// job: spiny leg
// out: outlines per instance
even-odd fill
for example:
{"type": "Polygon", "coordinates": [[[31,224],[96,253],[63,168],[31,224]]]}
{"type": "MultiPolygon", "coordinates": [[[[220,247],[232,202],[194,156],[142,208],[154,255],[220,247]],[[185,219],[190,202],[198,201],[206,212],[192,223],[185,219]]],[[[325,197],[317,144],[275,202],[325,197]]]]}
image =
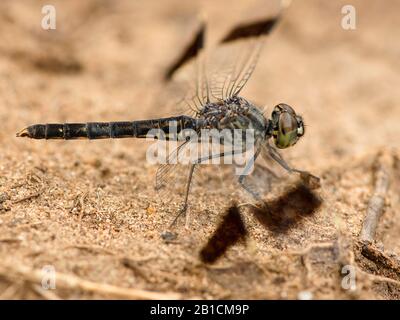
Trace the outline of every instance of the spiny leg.
{"type": "Polygon", "coordinates": [[[270,145],[267,145],[267,152],[271,157],[274,160],[286,170],[290,173],[299,173],[301,177],[304,181],[307,181],[307,184],[320,186],[319,185],[320,178],[315,176],[310,173],[306,171],[293,168],[287,163],[279,153],[277,150],[270,145]],[[312,183],[311,180],[315,180],[312,183]]]}
{"type": "MultiPolygon", "coordinates": [[[[186,214],[187,209],[188,205],[188,199],[190,188],[191,183],[193,176],[194,170],[196,165],[206,161],[209,160],[216,158],[222,158],[226,156],[231,155],[240,154],[244,152],[243,150],[232,150],[228,152],[217,153],[219,154],[213,154],[205,157],[199,158],[192,164],[189,172],[187,184],[185,192],[185,196],[184,203],[182,207],[179,212],[170,225],[170,228],[175,225],[175,224],[177,220],[182,214],[186,214]]],[[[189,222],[189,215],[186,215],[186,227],[188,226],[189,222]]]]}
{"type": "Polygon", "coordinates": [[[277,150],[270,145],[267,145],[267,151],[268,153],[272,158],[274,160],[286,170],[290,173],[296,172],[299,173],[306,173],[306,171],[299,170],[291,167],[283,158],[277,150]]]}
{"type": "Polygon", "coordinates": [[[232,150],[228,152],[224,152],[217,154],[213,154],[202,158],[198,158],[195,162],[197,164],[199,164],[208,160],[210,160],[216,158],[222,158],[226,156],[240,154],[244,152],[243,150],[232,150]]]}
{"type": "Polygon", "coordinates": [[[170,228],[174,226],[177,221],[177,220],[181,215],[185,214],[186,216],[186,224],[187,224],[189,219],[187,214],[186,213],[187,211],[188,199],[190,188],[193,176],[193,174],[196,164],[191,164],[187,182],[186,186],[184,202],[183,201],[183,205],[174,219],[170,225],[170,228]]]}
{"type": "Polygon", "coordinates": [[[254,199],[258,201],[262,201],[262,199],[258,192],[254,190],[247,184],[245,180],[248,175],[250,171],[253,167],[256,160],[260,153],[261,149],[262,148],[258,148],[254,155],[252,156],[250,160],[246,165],[241,175],[239,176],[238,181],[245,191],[247,191],[254,199]]]}

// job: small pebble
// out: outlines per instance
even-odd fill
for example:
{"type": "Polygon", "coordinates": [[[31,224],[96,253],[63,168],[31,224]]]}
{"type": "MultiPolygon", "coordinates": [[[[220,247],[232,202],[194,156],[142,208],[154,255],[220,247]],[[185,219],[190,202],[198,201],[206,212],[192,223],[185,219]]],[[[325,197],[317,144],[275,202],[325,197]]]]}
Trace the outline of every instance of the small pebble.
{"type": "Polygon", "coordinates": [[[10,200],[10,198],[8,194],[4,192],[5,193],[0,193],[0,204],[5,201],[8,200],[10,200]]]}
{"type": "Polygon", "coordinates": [[[167,242],[175,240],[177,238],[177,234],[169,231],[165,231],[161,233],[161,237],[163,240],[167,242]]]}

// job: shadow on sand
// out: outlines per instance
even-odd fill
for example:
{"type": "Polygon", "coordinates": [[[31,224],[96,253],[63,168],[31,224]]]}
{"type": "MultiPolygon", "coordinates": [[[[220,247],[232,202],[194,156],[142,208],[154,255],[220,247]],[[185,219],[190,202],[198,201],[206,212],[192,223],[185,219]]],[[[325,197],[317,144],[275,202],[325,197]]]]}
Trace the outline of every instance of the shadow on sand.
{"type": "MultiPolygon", "coordinates": [[[[298,183],[293,187],[289,188],[285,193],[276,199],[265,203],[259,207],[252,207],[251,212],[260,224],[273,233],[287,233],[289,229],[298,224],[302,219],[315,213],[322,204],[322,199],[312,190],[302,183],[298,183]]],[[[200,259],[205,263],[213,263],[227,251],[229,247],[246,238],[247,232],[241,216],[240,211],[236,204],[233,204],[227,211],[221,222],[212,236],[200,252],[200,259]]]]}

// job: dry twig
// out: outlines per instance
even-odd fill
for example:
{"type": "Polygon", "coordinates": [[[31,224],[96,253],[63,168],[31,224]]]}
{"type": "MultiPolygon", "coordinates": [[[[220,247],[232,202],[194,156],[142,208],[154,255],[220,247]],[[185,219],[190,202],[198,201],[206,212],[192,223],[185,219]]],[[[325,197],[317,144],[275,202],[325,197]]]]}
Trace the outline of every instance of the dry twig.
{"type": "Polygon", "coordinates": [[[18,203],[33,199],[34,198],[36,198],[40,196],[43,192],[43,190],[40,190],[34,193],[24,197],[20,199],[14,200],[13,203],[18,203]]]}
{"type": "Polygon", "coordinates": [[[68,249],[72,248],[73,249],[84,250],[94,254],[103,253],[110,255],[115,255],[115,252],[99,246],[89,245],[70,245],[63,248],[68,249]]]}
{"type": "Polygon", "coordinates": [[[396,285],[396,286],[400,287],[400,281],[394,280],[394,279],[382,276],[376,275],[369,273],[366,272],[359,268],[356,270],[365,276],[371,281],[374,282],[384,282],[396,285]]]}
{"type": "Polygon", "coordinates": [[[0,238],[0,244],[1,242],[6,243],[17,243],[22,241],[21,239],[17,238],[0,238]]]}
{"type": "Polygon", "coordinates": [[[48,300],[60,300],[62,299],[51,290],[48,290],[44,289],[40,286],[36,284],[32,284],[31,286],[34,291],[38,294],[44,298],[48,300]]]}
{"type": "Polygon", "coordinates": [[[383,154],[379,154],[377,158],[374,166],[375,172],[375,186],[373,194],[370,200],[368,205],[367,212],[361,231],[360,236],[361,241],[372,242],[374,238],[378,222],[383,212],[384,207],[385,203],[385,197],[388,190],[389,184],[389,174],[390,168],[388,164],[391,161],[387,158],[391,155],[383,154]]]}
{"type": "MultiPolygon", "coordinates": [[[[154,299],[158,300],[169,299],[179,299],[181,298],[180,294],[174,293],[161,293],[138,289],[119,287],[107,284],[92,282],[73,275],[57,272],[56,275],[56,282],[57,288],[79,290],[118,298],[133,299],[154,299]]],[[[39,270],[33,270],[28,267],[20,265],[14,265],[10,266],[6,265],[0,265],[0,276],[11,279],[16,278],[36,285],[41,283],[43,276],[42,272],[39,270]]]]}
{"type": "MultiPolygon", "coordinates": [[[[375,187],[374,192],[369,202],[365,219],[361,230],[359,243],[360,251],[362,255],[376,264],[393,271],[398,275],[400,275],[400,260],[397,258],[386,253],[373,244],[377,226],[385,205],[385,197],[389,187],[389,183],[390,171],[393,165],[393,158],[391,154],[385,153],[380,153],[377,158],[374,166],[375,168],[375,187]]],[[[397,284],[396,280],[392,280],[397,284]]]]}
{"type": "Polygon", "coordinates": [[[360,241],[361,253],[364,257],[387,269],[393,270],[396,274],[400,276],[400,260],[395,257],[390,256],[378,248],[372,243],[360,241]]]}

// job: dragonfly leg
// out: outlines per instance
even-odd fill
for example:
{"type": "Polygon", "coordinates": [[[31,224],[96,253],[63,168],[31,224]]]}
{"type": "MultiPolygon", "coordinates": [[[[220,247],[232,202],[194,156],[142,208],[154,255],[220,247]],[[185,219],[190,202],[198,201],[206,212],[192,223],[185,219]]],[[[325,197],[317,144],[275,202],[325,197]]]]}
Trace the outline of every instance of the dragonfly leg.
{"type": "Polygon", "coordinates": [[[193,173],[195,168],[195,164],[192,164],[190,170],[187,185],[185,193],[185,198],[182,210],[184,215],[186,216],[185,227],[188,228],[190,219],[190,216],[188,212],[187,213],[188,202],[188,198],[191,184],[193,176],[193,173]]]}
{"type": "MultiPolygon", "coordinates": [[[[245,181],[246,178],[252,168],[254,164],[256,159],[260,153],[261,149],[258,149],[254,155],[244,169],[243,173],[240,175],[238,180],[240,185],[251,195],[258,201],[260,201],[261,197],[258,192],[252,189],[245,181]]],[[[201,158],[199,158],[196,162],[196,163],[200,163],[213,158],[217,158],[224,157],[228,155],[240,154],[244,152],[244,150],[232,150],[231,152],[225,153],[216,154],[201,158]]]]}
{"type": "Polygon", "coordinates": [[[240,154],[244,152],[243,150],[232,150],[228,152],[225,152],[217,154],[210,155],[205,157],[199,158],[194,162],[197,164],[199,164],[208,160],[210,160],[216,158],[222,158],[226,156],[240,154]]]}
{"type": "Polygon", "coordinates": [[[246,182],[246,178],[250,172],[259,154],[260,154],[261,148],[259,148],[256,152],[251,158],[249,162],[246,165],[241,175],[239,176],[238,181],[245,191],[247,191],[255,200],[259,201],[263,200],[262,199],[259,193],[255,190],[247,183],[246,182]]]}
{"type": "Polygon", "coordinates": [[[309,182],[314,184],[319,185],[320,178],[317,177],[306,171],[293,168],[286,162],[277,150],[271,146],[267,144],[267,151],[268,153],[272,158],[274,160],[285,169],[290,173],[299,173],[302,179],[309,182]]]}
{"type": "Polygon", "coordinates": [[[190,171],[188,177],[187,186],[186,186],[184,203],[176,216],[170,225],[170,227],[174,226],[176,223],[179,217],[183,215],[186,215],[186,222],[185,224],[187,228],[189,224],[189,215],[185,214],[187,213],[188,203],[188,199],[190,188],[191,183],[193,176],[194,170],[196,165],[211,159],[216,158],[221,158],[230,155],[239,154],[244,152],[241,150],[233,150],[229,152],[225,152],[217,154],[213,154],[202,158],[198,158],[191,166],[190,171]]]}
{"type": "Polygon", "coordinates": [[[170,228],[174,226],[176,223],[178,218],[182,215],[186,215],[186,223],[187,226],[189,220],[187,213],[188,202],[188,198],[191,184],[195,167],[196,164],[192,164],[190,168],[186,187],[185,194],[184,202],[181,208],[176,216],[170,225],[170,228]]]}

